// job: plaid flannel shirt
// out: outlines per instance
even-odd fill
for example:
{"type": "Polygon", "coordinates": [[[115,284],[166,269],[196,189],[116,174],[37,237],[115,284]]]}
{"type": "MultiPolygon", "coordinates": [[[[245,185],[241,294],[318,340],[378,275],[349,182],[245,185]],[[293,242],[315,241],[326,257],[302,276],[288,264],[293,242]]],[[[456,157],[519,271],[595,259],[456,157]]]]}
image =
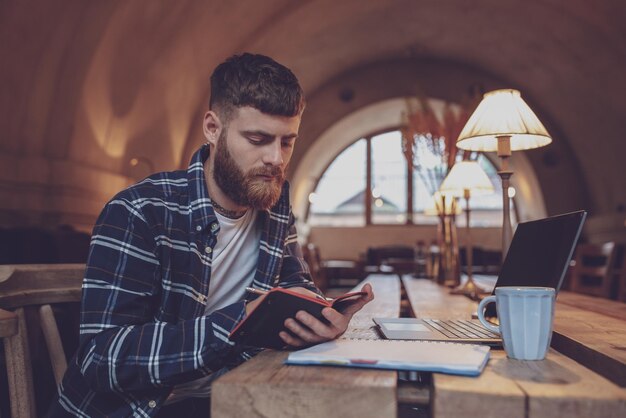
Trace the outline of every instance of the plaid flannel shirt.
{"type": "MultiPolygon", "coordinates": [[[[210,150],[205,144],[193,157],[187,171],[158,173],[119,193],[105,207],[94,228],[83,286],[79,349],[68,365],[68,369],[60,386],[58,399],[52,405],[50,416],[111,417],[154,417],[175,385],[213,373],[219,375],[250,358],[261,350],[234,344],[227,336],[245,314],[245,301],[240,301],[204,316],[211,274],[212,253],[220,228],[208,195],[204,172],[204,165],[210,150]]],[[[258,221],[263,223],[257,269],[251,286],[267,290],[275,286],[285,287],[302,286],[315,290],[296,238],[293,214],[290,209],[288,187],[286,182],[279,202],[269,211],[260,212],[258,221]]]]}

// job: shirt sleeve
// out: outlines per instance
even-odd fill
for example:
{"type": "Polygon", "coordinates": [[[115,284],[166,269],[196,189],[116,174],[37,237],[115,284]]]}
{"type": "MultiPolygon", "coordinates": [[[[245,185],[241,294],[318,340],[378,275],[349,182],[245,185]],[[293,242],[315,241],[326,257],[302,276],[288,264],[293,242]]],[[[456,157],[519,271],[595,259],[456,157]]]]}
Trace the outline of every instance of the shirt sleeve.
{"type": "Polygon", "coordinates": [[[156,320],[162,302],[168,295],[167,288],[177,284],[162,281],[160,263],[155,254],[155,239],[142,214],[129,200],[118,198],[109,202],[98,219],[92,237],[82,293],[80,336],[80,345],[76,359],[81,372],[94,390],[122,392],[143,390],[156,387],[167,387],[198,378],[229,364],[237,351],[228,339],[229,333],[245,314],[244,301],[238,302],[204,316],[169,324],[156,320]]]}

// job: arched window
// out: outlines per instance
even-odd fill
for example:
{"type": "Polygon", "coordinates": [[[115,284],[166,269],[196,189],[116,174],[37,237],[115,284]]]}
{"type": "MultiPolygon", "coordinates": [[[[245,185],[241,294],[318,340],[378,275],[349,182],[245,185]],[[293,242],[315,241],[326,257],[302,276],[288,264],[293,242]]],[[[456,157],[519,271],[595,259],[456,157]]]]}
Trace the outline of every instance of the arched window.
{"type": "MultiPolygon", "coordinates": [[[[322,175],[313,193],[309,195],[309,207],[307,223],[311,226],[363,226],[371,224],[401,225],[406,224],[436,224],[439,220],[430,210],[434,203],[424,180],[408,163],[402,148],[402,134],[399,129],[376,133],[357,140],[338,154],[322,175]],[[371,197],[365,195],[369,184],[371,197]],[[365,205],[369,198],[371,203],[369,208],[365,205]]],[[[494,194],[470,198],[472,212],[471,225],[479,227],[502,225],[502,215],[501,186],[496,167],[485,155],[479,154],[471,156],[477,160],[490,179],[495,189],[494,194]]],[[[427,164],[438,164],[426,150],[418,148],[415,158],[427,164]]],[[[457,216],[457,223],[460,227],[465,225],[464,216],[457,216]]],[[[465,208],[465,201],[458,201],[461,208],[465,208]]],[[[512,205],[513,222],[515,213],[512,205]]]]}
{"type": "Polygon", "coordinates": [[[349,146],[336,157],[325,171],[317,185],[315,192],[311,193],[309,197],[309,224],[314,225],[337,226],[365,226],[365,213],[364,208],[367,172],[366,162],[367,158],[367,139],[359,139],[349,146]]]}

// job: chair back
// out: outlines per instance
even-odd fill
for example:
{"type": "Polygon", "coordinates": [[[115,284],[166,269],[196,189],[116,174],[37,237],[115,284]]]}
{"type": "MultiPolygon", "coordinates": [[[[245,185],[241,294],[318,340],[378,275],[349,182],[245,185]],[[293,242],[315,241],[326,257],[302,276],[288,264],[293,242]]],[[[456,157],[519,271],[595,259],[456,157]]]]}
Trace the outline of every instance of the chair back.
{"type": "Polygon", "coordinates": [[[626,302],[626,246],[622,245],[621,248],[621,268],[616,270],[618,284],[617,299],[623,302],[626,302]]]}
{"type": "MultiPolygon", "coordinates": [[[[3,342],[11,412],[13,418],[28,418],[37,416],[35,386],[39,390],[42,385],[34,383],[33,372],[33,350],[39,349],[38,341],[43,340],[47,350],[56,386],[60,383],[67,366],[66,356],[55,316],[54,304],[69,302],[80,302],[82,281],[85,269],[85,264],[60,264],[56,265],[0,265],[0,337],[3,342]]],[[[39,416],[45,412],[40,410],[39,416]]]]}
{"type": "Polygon", "coordinates": [[[386,263],[389,259],[400,260],[398,259],[410,260],[414,260],[414,251],[413,247],[401,245],[387,245],[389,246],[370,247],[367,249],[366,258],[366,264],[372,266],[379,266],[386,263]]]}
{"type": "Polygon", "coordinates": [[[614,286],[613,279],[613,270],[614,258],[616,251],[616,247],[614,242],[610,242],[603,244],[579,244],[576,249],[575,262],[571,272],[571,290],[575,292],[596,296],[611,298],[614,286]]]}
{"type": "Polygon", "coordinates": [[[313,280],[316,286],[323,292],[327,290],[328,284],[322,266],[321,257],[319,249],[314,243],[308,243],[302,247],[303,253],[304,258],[309,267],[311,274],[313,280]]]}

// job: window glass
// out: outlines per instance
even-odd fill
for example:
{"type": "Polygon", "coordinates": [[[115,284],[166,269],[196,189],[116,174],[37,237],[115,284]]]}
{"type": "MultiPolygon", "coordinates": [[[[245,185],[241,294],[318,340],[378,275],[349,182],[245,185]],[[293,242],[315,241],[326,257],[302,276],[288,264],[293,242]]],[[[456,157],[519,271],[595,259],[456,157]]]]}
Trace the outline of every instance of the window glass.
{"type": "MultiPolygon", "coordinates": [[[[362,138],[358,140],[338,155],[323,174],[315,190],[309,197],[310,204],[308,223],[312,226],[365,226],[365,198],[367,155],[367,140],[362,138]]],[[[372,224],[406,224],[408,200],[407,162],[403,153],[400,131],[396,130],[371,137],[372,178],[372,224]]],[[[412,222],[416,224],[437,224],[439,220],[434,211],[434,204],[431,191],[445,175],[446,167],[439,157],[427,147],[417,147],[415,161],[419,161],[427,170],[428,175],[420,174],[414,168],[413,172],[413,207],[412,222]]],[[[481,153],[471,156],[477,160],[490,179],[494,187],[494,194],[470,197],[471,225],[477,227],[499,227],[502,223],[502,211],[501,182],[494,164],[481,153]]],[[[459,227],[465,226],[465,216],[461,211],[456,219],[459,227]]],[[[514,226],[516,222],[514,202],[512,198],[511,203],[511,219],[514,226]]],[[[457,203],[461,210],[465,208],[465,199],[459,199],[457,203]]]]}
{"type": "Polygon", "coordinates": [[[372,223],[381,224],[406,224],[407,194],[407,163],[402,151],[400,131],[393,131],[372,137],[372,223]]]}
{"type": "Polygon", "coordinates": [[[422,176],[420,176],[416,170],[413,170],[413,223],[418,224],[438,224],[439,219],[435,211],[435,204],[429,191],[423,180],[422,176]]]}
{"type": "Polygon", "coordinates": [[[309,196],[310,208],[309,223],[313,226],[319,225],[334,226],[365,226],[364,195],[366,183],[366,139],[359,139],[337,156],[322,176],[315,191],[309,196]]]}

